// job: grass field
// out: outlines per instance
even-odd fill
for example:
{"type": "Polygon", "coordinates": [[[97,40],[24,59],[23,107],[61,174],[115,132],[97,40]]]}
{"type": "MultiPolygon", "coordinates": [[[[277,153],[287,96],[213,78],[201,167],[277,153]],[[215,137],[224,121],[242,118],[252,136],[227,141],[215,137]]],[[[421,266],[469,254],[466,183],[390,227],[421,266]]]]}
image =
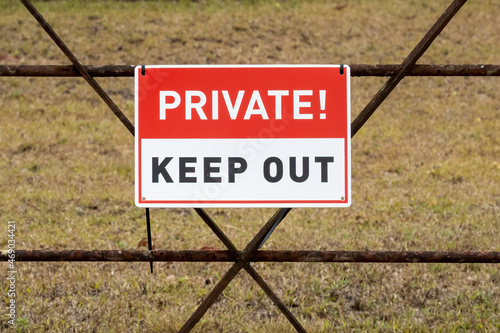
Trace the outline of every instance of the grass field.
{"type": "MultiPolygon", "coordinates": [[[[294,209],[266,243],[264,249],[309,250],[413,250],[500,251],[500,110],[498,77],[408,77],[396,89],[352,141],[352,207],[343,209],[294,209]]],[[[83,64],[399,64],[452,1],[438,0],[395,1],[332,1],[165,1],[159,2],[37,1],[33,2],[83,64]]],[[[0,249],[7,249],[7,221],[16,221],[16,249],[135,249],[146,234],[144,210],[134,206],[134,139],[82,78],[0,78],[0,249]]],[[[500,328],[500,266],[496,264],[370,264],[258,263],[253,265],[309,332],[498,332],[500,328]]],[[[149,274],[149,263],[18,263],[16,332],[176,332],[228,268],[229,263],[155,263],[155,274],[149,274]]],[[[420,60],[419,64],[500,64],[500,2],[492,0],[469,1],[420,60]]],[[[194,332],[290,332],[294,329],[247,274],[241,271],[195,328],[194,332]]],[[[0,64],[70,64],[20,2],[0,0],[0,64]]],[[[206,247],[225,248],[191,209],[152,209],[153,241],[157,249],[184,250],[206,247]]],[[[238,247],[242,248],[276,210],[272,209],[211,209],[207,210],[238,247]]],[[[129,118],[133,119],[134,82],[132,78],[97,78],[99,82],[129,118]]],[[[356,116],[387,79],[362,77],[352,79],[352,119],[356,116]]],[[[7,280],[1,279],[0,331],[7,331],[7,280]]]]}

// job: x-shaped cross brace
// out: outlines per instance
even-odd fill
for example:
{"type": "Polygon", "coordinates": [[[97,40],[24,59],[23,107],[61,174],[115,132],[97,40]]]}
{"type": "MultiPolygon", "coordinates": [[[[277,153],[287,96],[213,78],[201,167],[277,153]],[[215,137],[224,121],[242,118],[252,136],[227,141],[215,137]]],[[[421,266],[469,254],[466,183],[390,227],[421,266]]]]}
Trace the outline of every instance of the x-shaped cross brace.
{"type": "Polygon", "coordinates": [[[245,269],[264,291],[295,328],[299,332],[306,332],[305,330],[285,305],[250,264],[250,261],[257,251],[267,239],[277,225],[281,222],[291,209],[287,208],[279,209],[248,244],[244,250],[240,252],[231,241],[218,226],[203,209],[197,208],[195,210],[203,220],[224,244],[235,259],[235,263],[233,265],[199,306],[193,314],[184,325],[179,332],[189,332],[196,324],[238,273],[241,269],[245,269]]]}

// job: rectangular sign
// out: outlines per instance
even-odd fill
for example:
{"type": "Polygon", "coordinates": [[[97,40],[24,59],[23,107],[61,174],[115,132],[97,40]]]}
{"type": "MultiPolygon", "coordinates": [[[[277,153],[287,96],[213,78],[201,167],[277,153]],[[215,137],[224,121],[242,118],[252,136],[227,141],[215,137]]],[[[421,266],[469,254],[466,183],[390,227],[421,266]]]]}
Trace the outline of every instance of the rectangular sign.
{"type": "Polygon", "coordinates": [[[348,66],[329,65],[286,65],[270,66],[258,65],[228,66],[139,66],[135,68],[135,123],[136,205],[140,207],[347,207],[351,204],[350,163],[350,70],[348,66]]]}

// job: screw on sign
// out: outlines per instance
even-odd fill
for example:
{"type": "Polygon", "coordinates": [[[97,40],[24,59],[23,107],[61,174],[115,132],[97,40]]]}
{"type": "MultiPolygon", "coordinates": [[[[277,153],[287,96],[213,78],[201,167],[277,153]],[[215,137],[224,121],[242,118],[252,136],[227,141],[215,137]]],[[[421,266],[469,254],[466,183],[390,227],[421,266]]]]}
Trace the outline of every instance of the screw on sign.
{"type": "Polygon", "coordinates": [[[155,66],[135,67],[136,102],[136,204],[141,207],[345,207],[350,206],[350,70],[348,66],[328,65],[312,65],[282,66],[155,66]]]}

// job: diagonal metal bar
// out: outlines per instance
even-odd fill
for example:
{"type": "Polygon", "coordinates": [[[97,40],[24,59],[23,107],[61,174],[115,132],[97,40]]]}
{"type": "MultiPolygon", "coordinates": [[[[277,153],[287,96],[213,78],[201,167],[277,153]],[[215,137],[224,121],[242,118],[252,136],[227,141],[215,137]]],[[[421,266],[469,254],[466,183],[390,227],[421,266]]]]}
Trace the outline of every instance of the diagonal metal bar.
{"type": "MultiPolygon", "coordinates": [[[[337,263],[481,263],[500,264],[500,252],[496,251],[471,252],[441,251],[300,251],[278,250],[258,250],[249,262],[319,262],[324,263],[328,262],[337,263]]],[[[234,256],[228,251],[186,250],[180,251],[174,250],[44,250],[16,250],[15,254],[17,262],[148,262],[152,261],[157,262],[234,262],[234,256]]],[[[9,261],[9,251],[0,251],[0,261],[9,261]]]]}
{"type": "Polygon", "coordinates": [[[62,40],[43,17],[31,3],[29,0],[20,0],[21,2],[38,22],[55,43],[72,63],[75,68],[78,72],[96,92],[129,131],[133,136],[135,133],[134,126],[102,88],[93,77],[91,77],[86,69],[62,40]]]}
{"type": "Polygon", "coordinates": [[[219,296],[224,290],[227,286],[243,267],[243,262],[237,262],[232,266],[224,276],[217,284],[207,297],[205,298],[193,314],[186,322],[183,327],[179,331],[179,333],[186,333],[191,331],[191,330],[213,304],[219,296]]]}
{"type": "Polygon", "coordinates": [[[297,332],[307,332],[304,328],[288,308],[267,284],[262,278],[255,270],[250,264],[246,264],[244,267],[249,274],[259,285],[273,302],[278,308],[285,316],[295,328],[297,332]]]}
{"type": "MultiPolygon", "coordinates": [[[[452,3],[412,51],[402,64],[402,68],[394,76],[390,78],[358,116],[354,121],[351,128],[351,137],[353,137],[357,132],[366,122],[369,118],[406,75],[410,72],[418,60],[425,52],[431,44],[449,22],[464,4],[468,0],[454,0],[452,3]]],[[[291,209],[287,209],[283,215],[284,209],[280,209],[275,215],[276,219],[267,232],[262,235],[262,239],[255,249],[255,244],[249,244],[245,250],[243,256],[244,260],[248,260],[247,254],[251,256],[255,253],[256,248],[260,247],[270,236],[274,229],[291,209]]],[[[271,291],[270,297],[276,296],[269,287],[265,289],[271,291]]],[[[251,268],[248,264],[249,273],[250,275],[251,268]]],[[[282,303],[279,299],[277,304],[282,303]]],[[[287,311],[282,312],[286,315],[287,311]]],[[[292,314],[291,318],[295,319],[292,314]]],[[[256,236],[254,240],[258,237],[256,236]]]]}
{"type": "Polygon", "coordinates": [[[246,247],[243,252],[243,260],[247,260],[249,261],[259,248],[260,246],[275,224],[275,223],[279,222],[285,218],[287,214],[291,211],[291,208],[280,208],[258,233],[246,247]]]}
{"type": "Polygon", "coordinates": [[[271,228],[268,232],[263,240],[259,246],[259,248],[263,246],[264,244],[274,231],[275,229],[288,213],[290,210],[291,212],[291,208],[286,209],[280,210],[279,209],[278,214],[279,214],[275,222],[271,228]]]}
{"type": "Polygon", "coordinates": [[[420,57],[424,54],[435,39],[454,16],[467,1],[468,0],[454,0],[451,4],[431,28],[403,62],[401,68],[397,73],[397,74],[390,78],[361,112],[353,122],[351,126],[351,136],[355,135],[371,116],[375,111],[399,83],[412,69],[420,57]]]}
{"type": "MultiPolygon", "coordinates": [[[[209,294],[202,302],[180,330],[179,332],[190,332],[193,327],[194,327],[216,300],[227,286],[237,274],[249,261],[256,252],[271,229],[276,222],[282,220],[290,210],[289,208],[282,208],[275,213],[271,218],[261,229],[248,244],[242,254],[237,254],[242,257],[229,270],[209,294]]],[[[204,222],[209,221],[209,224],[215,224],[203,210],[197,210],[201,217],[205,217],[204,222]]],[[[218,227],[216,228],[223,234],[218,227]]]]}
{"type": "Polygon", "coordinates": [[[198,214],[203,220],[217,236],[223,243],[228,249],[235,259],[235,261],[241,260],[241,256],[238,250],[230,240],[219,227],[206,212],[204,209],[199,208],[195,208],[195,210],[198,214]]]}

